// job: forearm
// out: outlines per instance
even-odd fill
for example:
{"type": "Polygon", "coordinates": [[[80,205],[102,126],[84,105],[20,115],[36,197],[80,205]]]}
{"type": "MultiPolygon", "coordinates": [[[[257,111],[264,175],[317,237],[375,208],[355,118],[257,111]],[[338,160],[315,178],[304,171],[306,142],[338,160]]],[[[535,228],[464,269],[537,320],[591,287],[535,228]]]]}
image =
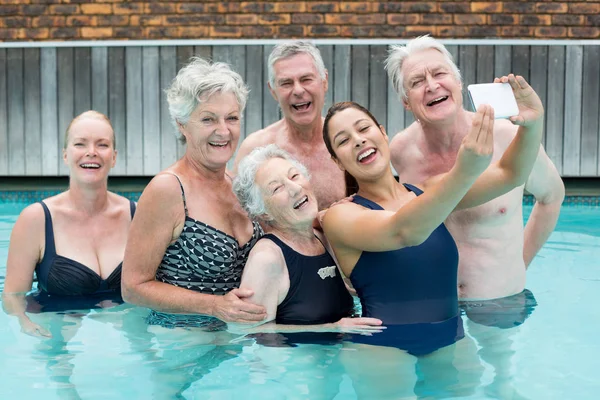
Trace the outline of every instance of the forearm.
{"type": "Polygon", "coordinates": [[[543,116],[530,126],[520,126],[515,137],[514,137],[509,146],[502,156],[498,163],[499,167],[511,178],[510,181],[512,187],[516,187],[525,183],[535,163],[540,147],[543,130],[543,116]]]}
{"type": "MultiPolygon", "coordinates": [[[[411,236],[416,240],[413,244],[418,244],[425,240],[439,226],[456,207],[468,191],[475,180],[477,176],[470,176],[463,173],[460,166],[456,165],[435,184],[428,186],[424,193],[408,203],[397,212],[393,221],[394,228],[399,230],[399,232],[406,232],[402,236],[411,236]]],[[[412,238],[407,241],[412,244],[412,238]]]]}
{"type": "Polygon", "coordinates": [[[126,302],[140,306],[150,308],[157,311],[171,313],[213,315],[216,295],[200,293],[158,281],[149,281],[132,286],[123,285],[123,297],[126,302]]]}
{"type": "Polygon", "coordinates": [[[524,239],[523,256],[526,267],[528,267],[535,256],[544,244],[556,226],[560,211],[561,201],[545,204],[537,202],[534,206],[524,231],[524,239]]]}
{"type": "Polygon", "coordinates": [[[15,316],[19,318],[23,317],[27,318],[25,313],[27,308],[26,294],[22,293],[10,293],[2,292],[2,307],[6,314],[15,316]]]}

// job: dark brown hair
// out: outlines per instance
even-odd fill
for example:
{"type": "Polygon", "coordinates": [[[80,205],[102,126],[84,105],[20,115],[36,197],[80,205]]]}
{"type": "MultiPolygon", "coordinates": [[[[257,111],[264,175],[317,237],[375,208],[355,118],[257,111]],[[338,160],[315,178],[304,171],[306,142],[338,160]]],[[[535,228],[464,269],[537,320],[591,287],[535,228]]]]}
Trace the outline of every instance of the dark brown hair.
{"type": "MultiPolygon", "coordinates": [[[[331,118],[339,112],[351,108],[357,109],[368,115],[371,120],[379,127],[380,125],[377,120],[369,110],[357,103],[352,101],[346,102],[339,102],[331,106],[328,111],[324,121],[323,132],[323,140],[332,158],[337,160],[337,157],[333,149],[330,137],[329,136],[329,128],[328,126],[331,118]]],[[[346,171],[344,171],[346,190],[346,196],[349,196],[358,192],[359,186],[357,180],[350,174],[346,171]]]]}

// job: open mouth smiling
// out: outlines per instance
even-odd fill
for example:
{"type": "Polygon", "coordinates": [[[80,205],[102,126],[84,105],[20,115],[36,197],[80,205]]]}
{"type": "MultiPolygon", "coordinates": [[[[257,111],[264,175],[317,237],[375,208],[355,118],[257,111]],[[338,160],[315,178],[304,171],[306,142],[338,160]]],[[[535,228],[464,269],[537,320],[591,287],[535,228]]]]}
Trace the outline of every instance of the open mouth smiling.
{"type": "Polygon", "coordinates": [[[85,169],[99,169],[100,167],[101,166],[97,163],[82,163],[84,164],[80,164],[80,168],[81,167],[85,169]]]}
{"type": "Polygon", "coordinates": [[[304,111],[308,109],[312,103],[313,102],[306,102],[302,103],[292,104],[292,108],[293,108],[298,111],[304,111]]]}
{"type": "Polygon", "coordinates": [[[308,198],[306,195],[304,196],[296,202],[294,203],[293,208],[297,210],[298,209],[302,207],[303,205],[308,203],[308,198]]]}
{"type": "Polygon", "coordinates": [[[428,105],[430,107],[441,103],[448,99],[449,96],[442,96],[435,99],[434,99],[427,103],[427,107],[428,105]]]}

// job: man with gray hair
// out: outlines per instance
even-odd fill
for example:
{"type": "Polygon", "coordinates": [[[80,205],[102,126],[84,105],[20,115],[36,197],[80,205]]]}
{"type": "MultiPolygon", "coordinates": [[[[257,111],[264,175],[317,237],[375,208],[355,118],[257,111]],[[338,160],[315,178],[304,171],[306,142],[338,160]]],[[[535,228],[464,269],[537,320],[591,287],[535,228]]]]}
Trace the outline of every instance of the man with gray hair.
{"type": "MultiPolygon", "coordinates": [[[[549,236],[556,224],[564,194],[564,187],[560,176],[544,150],[540,148],[535,165],[526,184],[479,207],[453,212],[446,221],[446,225],[454,237],[460,253],[458,288],[459,297],[466,300],[503,298],[510,296],[521,296],[525,299],[532,299],[525,287],[526,269],[549,236]],[[523,228],[522,203],[524,189],[534,195],[536,202],[527,225],[523,228]]],[[[447,49],[437,40],[427,36],[410,40],[406,46],[392,46],[386,65],[389,77],[405,108],[414,114],[416,121],[394,137],[390,145],[392,163],[403,182],[421,182],[432,176],[449,171],[454,164],[462,141],[470,130],[474,114],[463,108],[462,85],[460,73],[447,49]]],[[[494,153],[492,163],[500,158],[516,133],[517,127],[507,120],[496,120],[494,126],[494,153]]]]}
{"type": "Polygon", "coordinates": [[[345,189],[343,173],[331,159],[322,139],[323,120],[322,111],[328,86],[328,74],[319,51],[312,43],[304,41],[294,41],[277,44],[268,58],[269,87],[271,94],[279,104],[283,114],[283,118],[269,126],[250,135],[243,141],[236,155],[234,169],[235,173],[241,159],[257,147],[275,144],[292,155],[308,168],[312,176],[311,183],[317,197],[319,209],[327,208],[330,204],[344,197],[345,189]]]}

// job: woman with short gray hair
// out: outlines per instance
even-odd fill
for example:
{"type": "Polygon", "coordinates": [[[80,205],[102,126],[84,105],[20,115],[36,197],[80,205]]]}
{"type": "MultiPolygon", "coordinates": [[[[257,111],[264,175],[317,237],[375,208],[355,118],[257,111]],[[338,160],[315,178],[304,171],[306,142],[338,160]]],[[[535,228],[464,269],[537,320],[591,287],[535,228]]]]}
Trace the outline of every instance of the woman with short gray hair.
{"type": "Polygon", "coordinates": [[[251,251],[242,278],[240,288],[250,290],[255,294],[248,299],[252,303],[265,307],[267,316],[264,320],[250,324],[229,324],[229,329],[248,332],[290,332],[301,331],[340,332],[375,332],[381,329],[381,321],[371,318],[349,318],[353,310],[353,302],[334,260],[326,247],[326,242],[323,234],[312,227],[318,211],[317,201],[312,190],[307,169],[286,152],[272,144],[254,150],[240,162],[238,173],[234,181],[233,189],[240,202],[251,217],[262,222],[267,233],[256,244],[251,251]]]}
{"type": "Polygon", "coordinates": [[[235,153],[240,134],[240,122],[247,98],[248,90],[241,77],[226,64],[209,62],[200,58],[193,58],[189,64],[181,69],[166,92],[172,121],[182,142],[186,144],[185,153],[176,163],[154,177],[142,194],[127,246],[123,270],[123,297],[128,302],[153,309],[147,323],[168,327],[213,325],[217,321],[211,316],[226,322],[254,322],[263,320],[265,316],[264,308],[241,300],[251,295],[251,291],[238,289],[242,273],[249,251],[262,234],[260,225],[250,220],[232,192],[232,180],[226,170],[227,163],[235,153]]]}

